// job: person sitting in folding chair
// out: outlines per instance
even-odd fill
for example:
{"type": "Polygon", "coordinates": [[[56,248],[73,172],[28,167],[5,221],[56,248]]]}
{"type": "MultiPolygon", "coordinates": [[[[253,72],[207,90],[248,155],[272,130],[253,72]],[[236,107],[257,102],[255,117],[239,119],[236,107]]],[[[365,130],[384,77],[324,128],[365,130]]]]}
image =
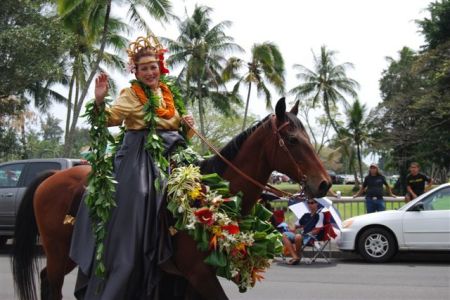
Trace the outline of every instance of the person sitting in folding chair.
{"type": "Polygon", "coordinates": [[[331,255],[331,248],[330,239],[336,239],[337,235],[333,228],[332,221],[333,219],[330,212],[324,208],[319,210],[320,213],[323,214],[323,225],[319,234],[315,235],[309,232],[303,240],[302,252],[308,246],[312,247],[313,256],[306,262],[309,264],[315,262],[319,256],[324,259],[325,259],[327,263],[330,263],[331,255]],[[327,256],[326,249],[328,247],[328,254],[327,256]]]}
{"type": "Polygon", "coordinates": [[[309,244],[312,238],[320,240],[324,233],[323,229],[324,223],[324,214],[319,211],[319,205],[317,201],[313,199],[308,199],[307,204],[310,212],[305,214],[296,222],[295,227],[291,229],[291,231],[283,233],[283,245],[291,255],[292,259],[287,263],[290,265],[298,265],[301,259],[303,246],[309,244]]]}

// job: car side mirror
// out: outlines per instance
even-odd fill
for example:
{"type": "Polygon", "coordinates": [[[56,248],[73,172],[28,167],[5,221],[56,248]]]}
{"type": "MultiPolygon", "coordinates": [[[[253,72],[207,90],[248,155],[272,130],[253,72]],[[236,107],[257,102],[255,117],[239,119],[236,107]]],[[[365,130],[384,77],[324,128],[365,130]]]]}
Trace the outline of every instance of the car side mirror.
{"type": "Polygon", "coordinates": [[[421,211],[425,210],[424,207],[423,203],[421,202],[420,202],[416,204],[411,208],[411,211],[421,211]]]}

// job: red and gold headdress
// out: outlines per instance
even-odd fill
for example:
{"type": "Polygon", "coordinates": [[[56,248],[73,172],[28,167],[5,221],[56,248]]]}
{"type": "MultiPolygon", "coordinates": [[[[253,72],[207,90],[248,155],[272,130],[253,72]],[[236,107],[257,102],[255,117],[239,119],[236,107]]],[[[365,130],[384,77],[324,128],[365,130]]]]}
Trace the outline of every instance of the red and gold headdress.
{"type": "Polygon", "coordinates": [[[138,37],[135,42],[130,43],[129,47],[127,51],[129,59],[130,72],[134,73],[137,63],[141,64],[153,62],[159,62],[160,71],[163,75],[169,73],[169,70],[166,68],[164,60],[164,53],[168,51],[163,47],[155,35],[151,34],[147,37],[138,37]]]}

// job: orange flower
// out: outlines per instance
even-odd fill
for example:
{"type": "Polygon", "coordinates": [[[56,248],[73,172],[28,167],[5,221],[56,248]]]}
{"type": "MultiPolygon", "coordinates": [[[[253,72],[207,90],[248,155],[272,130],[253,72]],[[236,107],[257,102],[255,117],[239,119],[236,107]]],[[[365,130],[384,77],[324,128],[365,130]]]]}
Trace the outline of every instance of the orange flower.
{"type": "Polygon", "coordinates": [[[231,255],[234,256],[238,256],[236,255],[241,254],[242,257],[245,257],[247,254],[246,245],[243,243],[238,243],[231,251],[231,255]]]}
{"type": "Polygon", "coordinates": [[[161,107],[156,109],[156,113],[160,118],[169,119],[173,117],[175,113],[175,109],[173,97],[171,92],[167,85],[163,84],[165,83],[160,83],[159,86],[162,92],[164,102],[166,107],[165,108],[161,108],[161,107]]]}
{"type": "Polygon", "coordinates": [[[211,239],[209,245],[209,249],[213,249],[216,250],[217,248],[217,236],[215,233],[211,239]]]}
{"type": "Polygon", "coordinates": [[[259,273],[264,273],[264,271],[265,270],[261,269],[254,268],[252,272],[252,286],[254,286],[256,282],[257,281],[261,281],[261,280],[266,278],[259,273]]]}
{"type": "Polygon", "coordinates": [[[132,84],[132,88],[134,92],[135,92],[138,97],[139,101],[144,105],[148,100],[148,99],[144,91],[141,87],[140,85],[136,84],[132,84]]]}

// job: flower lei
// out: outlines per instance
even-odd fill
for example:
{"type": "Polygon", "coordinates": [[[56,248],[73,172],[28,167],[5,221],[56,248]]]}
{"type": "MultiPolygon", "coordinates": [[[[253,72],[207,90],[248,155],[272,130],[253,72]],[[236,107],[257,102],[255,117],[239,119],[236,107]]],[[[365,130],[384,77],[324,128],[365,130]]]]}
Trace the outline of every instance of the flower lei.
{"type": "Polygon", "coordinates": [[[209,255],[205,258],[205,262],[215,267],[218,275],[233,281],[238,285],[240,292],[245,292],[249,287],[253,287],[256,282],[264,278],[262,274],[270,264],[270,260],[282,251],[281,236],[268,221],[272,213],[259,204],[257,204],[250,215],[244,217],[240,215],[241,196],[230,197],[228,186],[217,174],[201,175],[198,167],[190,166],[175,168],[169,178],[168,187],[168,208],[172,213],[176,220],[174,227],[178,230],[185,230],[193,237],[201,251],[209,251],[209,255]]]}
{"type": "MultiPolygon", "coordinates": [[[[159,107],[157,106],[155,110],[156,115],[161,118],[168,119],[172,118],[175,113],[175,109],[173,97],[171,92],[167,85],[161,82],[160,81],[159,88],[161,89],[163,98],[166,108],[159,107]]],[[[137,95],[140,102],[144,105],[148,102],[148,98],[149,99],[143,89],[141,84],[136,83],[132,83],[132,88],[137,95]]]]}
{"type": "MultiPolygon", "coordinates": [[[[91,152],[86,156],[92,168],[88,178],[88,194],[85,200],[87,206],[91,217],[96,248],[95,253],[95,274],[100,278],[105,278],[106,274],[106,269],[103,261],[104,253],[104,239],[106,235],[106,225],[110,218],[111,210],[115,205],[114,195],[116,182],[113,176],[113,161],[117,148],[122,142],[124,134],[123,127],[117,139],[110,134],[107,127],[108,112],[104,109],[104,105],[99,109],[93,100],[86,104],[86,112],[84,115],[91,126],[89,133],[91,141],[91,152]],[[107,150],[108,144],[112,145],[112,153],[108,155],[107,150]]],[[[150,131],[148,137],[146,147],[153,154],[156,164],[159,168],[161,176],[165,178],[169,161],[162,154],[164,149],[160,138],[156,133],[156,126],[155,111],[159,105],[159,101],[144,84],[136,81],[147,95],[149,100],[144,107],[146,113],[145,120],[149,122],[149,127],[150,131]]],[[[159,79],[164,83],[168,90],[172,92],[173,98],[173,104],[181,115],[185,114],[186,110],[179,89],[174,85],[165,76],[159,79]]],[[[160,188],[160,182],[155,181],[156,188],[160,188]]]]}

